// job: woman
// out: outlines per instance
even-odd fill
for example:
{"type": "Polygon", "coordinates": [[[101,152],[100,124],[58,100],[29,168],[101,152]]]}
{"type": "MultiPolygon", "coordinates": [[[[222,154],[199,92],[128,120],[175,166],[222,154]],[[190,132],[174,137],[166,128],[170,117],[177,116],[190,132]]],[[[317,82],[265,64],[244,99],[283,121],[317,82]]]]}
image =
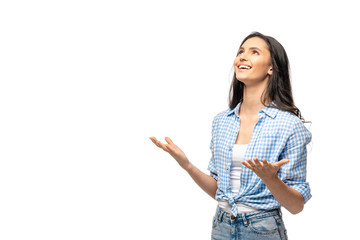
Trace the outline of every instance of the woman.
{"type": "Polygon", "coordinates": [[[306,146],[311,140],[311,134],[304,126],[303,119],[299,110],[294,104],[291,87],[287,54],[281,44],[273,38],[256,32],[246,37],[241,44],[234,62],[234,75],[229,96],[229,109],[216,115],[212,123],[212,137],[210,147],[212,154],[208,167],[210,175],[203,173],[191,163],[181,149],[172,142],[170,138],[165,138],[167,144],[162,143],[154,137],[150,138],[157,146],[168,152],[205,192],[218,201],[218,206],[213,220],[212,239],[287,239],[286,231],[282,218],[280,208],[282,206],[294,215],[301,212],[305,204],[311,197],[309,185],[306,181],[306,167],[307,155],[306,146]]]}

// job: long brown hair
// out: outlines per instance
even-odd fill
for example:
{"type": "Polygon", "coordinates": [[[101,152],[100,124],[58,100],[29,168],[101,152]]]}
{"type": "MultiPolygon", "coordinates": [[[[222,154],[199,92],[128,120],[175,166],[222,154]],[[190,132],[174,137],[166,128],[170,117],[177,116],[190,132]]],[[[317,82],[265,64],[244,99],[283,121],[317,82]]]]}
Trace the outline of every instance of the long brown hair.
{"type": "MultiPolygon", "coordinates": [[[[244,42],[250,38],[258,37],[264,40],[267,44],[271,57],[271,61],[273,68],[273,74],[269,77],[268,84],[261,100],[264,105],[266,100],[268,99],[276,104],[268,107],[274,107],[294,114],[298,117],[303,121],[304,121],[300,111],[294,104],[292,93],[291,83],[290,78],[290,70],[289,61],[285,50],[281,44],[277,40],[272,37],[264,35],[258,32],[253,32],[244,39],[241,44],[239,48],[243,45],[244,42]]],[[[236,79],[235,70],[232,81],[229,93],[229,108],[232,109],[236,107],[238,103],[242,101],[243,97],[244,83],[236,79]]]]}

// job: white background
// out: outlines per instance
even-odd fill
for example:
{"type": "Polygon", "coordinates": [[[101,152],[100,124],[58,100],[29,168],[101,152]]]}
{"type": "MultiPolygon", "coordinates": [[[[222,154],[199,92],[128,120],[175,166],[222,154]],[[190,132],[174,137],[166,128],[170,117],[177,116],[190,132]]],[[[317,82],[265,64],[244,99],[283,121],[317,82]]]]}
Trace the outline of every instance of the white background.
{"type": "Polygon", "coordinates": [[[210,155],[211,122],[217,113],[227,109],[232,64],[241,40],[254,30],[275,37],[285,48],[290,59],[295,102],[306,119],[312,121],[311,131],[313,138],[308,158],[308,178],[313,196],[299,215],[292,215],[283,209],[285,222],[290,239],[354,239],[358,231],[356,222],[349,219],[358,214],[358,148],[359,125],[358,121],[359,77],[359,16],[355,1],[207,1],[64,1],[0,1],[0,240],[19,239],[210,239],[212,217],[217,203],[203,192],[167,153],[157,148],[148,138],[153,135],[164,142],[164,137],[169,136],[198,168],[206,172],[210,155]]]}

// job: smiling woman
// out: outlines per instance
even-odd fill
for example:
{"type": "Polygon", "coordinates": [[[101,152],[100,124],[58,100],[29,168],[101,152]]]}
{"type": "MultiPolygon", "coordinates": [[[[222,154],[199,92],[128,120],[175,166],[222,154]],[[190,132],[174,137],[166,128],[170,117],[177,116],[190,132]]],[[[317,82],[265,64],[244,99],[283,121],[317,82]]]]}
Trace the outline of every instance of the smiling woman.
{"type": "Polygon", "coordinates": [[[256,32],[251,34],[244,39],[234,60],[234,74],[229,94],[229,109],[218,113],[214,118],[212,124],[212,136],[210,147],[212,154],[208,167],[210,175],[204,173],[194,166],[186,156],[184,152],[167,137],[165,139],[167,144],[162,143],[154,137],[150,137],[154,144],[170,154],[203,190],[218,201],[218,206],[213,220],[212,239],[288,239],[280,208],[283,207],[293,214],[301,212],[305,204],[311,197],[309,185],[306,181],[306,166],[307,158],[306,145],[311,141],[311,134],[304,126],[299,109],[293,103],[289,72],[289,63],[286,52],[280,43],[273,38],[256,32]]]}
{"type": "Polygon", "coordinates": [[[259,81],[264,81],[264,84],[266,84],[270,75],[272,74],[272,67],[270,57],[270,53],[268,49],[265,41],[258,37],[254,37],[247,40],[239,49],[237,56],[234,61],[235,74],[237,79],[243,82],[246,82],[248,86],[255,84],[259,81]]]}

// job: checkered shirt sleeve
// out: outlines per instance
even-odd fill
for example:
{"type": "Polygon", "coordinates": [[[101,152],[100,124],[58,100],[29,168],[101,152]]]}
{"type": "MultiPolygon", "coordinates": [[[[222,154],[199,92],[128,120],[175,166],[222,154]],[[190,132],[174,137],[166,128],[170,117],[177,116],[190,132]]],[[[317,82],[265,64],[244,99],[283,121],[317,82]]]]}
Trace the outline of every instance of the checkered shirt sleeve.
{"type": "Polygon", "coordinates": [[[208,165],[208,169],[210,172],[210,176],[211,176],[216,180],[218,180],[218,176],[217,169],[215,163],[215,152],[214,147],[215,143],[216,131],[216,126],[217,120],[220,114],[222,113],[218,113],[214,118],[212,122],[211,140],[210,142],[211,158],[208,165]]]}
{"type": "Polygon", "coordinates": [[[288,159],[291,161],[284,165],[279,169],[278,174],[279,177],[284,183],[293,188],[302,194],[306,203],[311,197],[309,183],[306,182],[307,151],[306,145],[310,142],[312,137],[310,132],[306,128],[303,123],[299,119],[294,125],[293,132],[290,136],[286,143],[285,147],[279,158],[280,159],[288,159]]]}

